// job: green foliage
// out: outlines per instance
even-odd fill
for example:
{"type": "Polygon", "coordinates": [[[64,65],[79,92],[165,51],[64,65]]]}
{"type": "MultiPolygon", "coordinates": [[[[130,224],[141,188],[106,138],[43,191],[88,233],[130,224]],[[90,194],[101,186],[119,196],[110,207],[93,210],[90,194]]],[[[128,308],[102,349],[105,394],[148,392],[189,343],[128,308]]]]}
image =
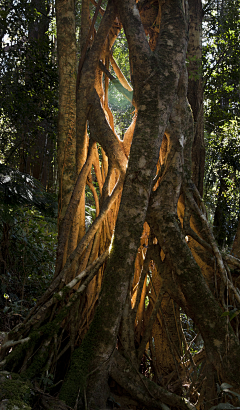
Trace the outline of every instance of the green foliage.
{"type": "MultiPolygon", "coordinates": [[[[0,304],[9,319],[14,312],[25,316],[49,284],[54,272],[57,237],[57,201],[55,195],[46,192],[54,192],[55,174],[54,169],[58,89],[55,36],[56,29],[53,3],[43,0],[23,0],[13,1],[9,0],[1,8],[1,33],[2,47],[0,51],[0,91],[1,95],[0,106],[0,294],[0,304]]],[[[0,318],[4,327],[4,317],[0,318]]],[[[8,322],[7,330],[12,327],[8,322]]]]}
{"type": "MultiPolygon", "coordinates": [[[[89,187],[90,186],[86,185],[85,192],[85,226],[87,231],[95,219],[96,217],[96,206],[94,198],[92,192],[89,187]]],[[[100,195],[99,188],[96,176],[93,167],[92,172],[92,181],[95,189],[98,195],[98,198],[100,195]]]]}
{"type": "Polygon", "coordinates": [[[86,229],[88,230],[89,226],[90,227],[96,216],[96,209],[94,205],[88,206],[90,205],[86,205],[85,208],[85,221],[86,229]]]}
{"type": "Polygon", "coordinates": [[[0,372],[0,401],[4,400],[8,400],[7,407],[9,410],[17,408],[27,410],[31,410],[31,407],[29,405],[34,394],[29,383],[21,379],[18,375],[12,374],[7,374],[7,372],[0,372]]]}
{"type": "Polygon", "coordinates": [[[110,104],[114,118],[115,128],[117,133],[122,140],[124,136],[124,135],[132,120],[134,112],[134,107],[127,103],[126,105],[125,101],[127,101],[116,89],[112,90],[110,87],[110,94],[111,92],[114,96],[114,97],[113,101],[110,97],[110,104]]]}
{"type": "MultiPolygon", "coordinates": [[[[204,343],[203,342],[202,338],[197,329],[194,323],[191,318],[186,315],[181,309],[180,311],[180,317],[182,329],[186,340],[189,346],[190,351],[192,355],[196,354],[198,352],[202,349],[204,343]]],[[[185,350],[185,346],[183,346],[183,350],[185,350]]]]}
{"type": "Polygon", "coordinates": [[[48,194],[44,189],[40,182],[31,176],[20,172],[0,163],[0,203],[7,205],[13,206],[20,205],[25,205],[34,206],[45,213],[53,217],[57,217],[57,206],[56,197],[52,194],[48,194]]]}
{"type": "Polygon", "coordinates": [[[224,1],[204,1],[203,48],[203,62],[205,106],[205,131],[206,152],[205,175],[205,188],[204,197],[213,227],[215,237],[219,245],[227,248],[231,247],[235,234],[239,216],[239,203],[240,199],[239,188],[240,157],[239,152],[239,126],[240,108],[239,101],[240,91],[239,87],[240,79],[240,45],[239,41],[240,29],[240,21],[239,14],[240,0],[228,0],[224,1]]]}
{"type": "Polygon", "coordinates": [[[40,384],[43,384],[44,388],[44,392],[47,391],[49,391],[52,386],[53,386],[54,382],[53,383],[54,377],[51,373],[50,375],[47,371],[46,375],[41,377],[40,384]]]}
{"type": "Polygon", "coordinates": [[[114,44],[113,49],[113,55],[125,77],[127,78],[128,82],[130,82],[130,73],[129,52],[128,45],[124,31],[122,29],[117,38],[114,44]]]}
{"type": "Polygon", "coordinates": [[[20,313],[25,316],[30,308],[35,304],[37,300],[49,285],[54,273],[57,238],[56,220],[44,217],[40,212],[33,208],[21,207],[16,208],[6,207],[2,205],[0,209],[0,221],[3,228],[0,234],[2,260],[1,269],[1,292],[4,296],[5,301],[1,301],[5,306],[5,312],[20,313]]]}
{"type": "Polygon", "coordinates": [[[239,41],[240,29],[240,21],[239,14],[240,0],[227,0],[218,2],[206,2],[204,17],[204,27],[203,67],[205,86],[205,115],[206,119],[205,124],[208,131],[211,131],[217,127],[239,115],[240,106],[239,102],[240,64],[240,45],[239,41]]]}
{"type": "Polygon", "coordinates": [[[230,321],[240,313],[240,310],[236,309],[238,308],[234,308],[228,311],[226,311],[221,315],[224,316],[229,316],[229,319],[230,321]]]}
{"type": "Polygon", "coordinates": [[[32,177],[13,170],[8,167],[0,165],[0,224],[1,228],[0,235],[0,303],[4,309],[4,313],[20,313],[24,316],[33,305],[50,283],[54,273],[56,248],[57,242],[57,223],[56,219],[57,209],[57,205],[56,198],[52,195],[46,193],[40,183],[32,177]]]}
{"type": "Polygon", "coordinates": [[[205,176],[205,191],[204,198],[209,211],[211,221],[214,227],[216,238],[221,246],[231,246],[236,231],[239,212],[239,207],[240,195],[239,191],[240,185],[240,156],[239,152],[240,136],[240,123],[238,117],[217,128],[209,134],[205,133],[206,151],[205,176]]]}
{"type": "MultiPolygon", "coordinates": [[[[120,92],[117,90],[112,81],[110,81],[109,86],[109,104],[111,109],[113,113],[115,126],[117,132],[120,137],[123,137],[126,131],[132,120],[132,116],[134,112],[134,108],[130,101],[120,92]]],[[[130,75],[129,52],[127,42],[123,29],[122,29],[113,47],[113,56],[119,67],[124,75],[130,84],[130,75]]],[[[114,75],[113,69],[112,74],[114,75]]],[[[132,99],[132,96],[129,98],[132,99]]]]}
{"type": "Polygon", "coordinates": [[[5,2],[1,12],[3,16],[3,46],[0,51],[0,91],[1,95],[0,106],[0,142],[1,162],[18,167],[21,163],[21,170],[27,171],[34,167],[33,162],[41,158],[48,159],[48,164],[52,159],[53,153],[51,148],[54,144],[56,133],[57,95],[57,86],[58,80],[55,53],[54,26],[51,22],[53,18],[53,8],[43,1],[32,0],[30,3],[25,0],[20,0],[16,2],[5,2]]]}

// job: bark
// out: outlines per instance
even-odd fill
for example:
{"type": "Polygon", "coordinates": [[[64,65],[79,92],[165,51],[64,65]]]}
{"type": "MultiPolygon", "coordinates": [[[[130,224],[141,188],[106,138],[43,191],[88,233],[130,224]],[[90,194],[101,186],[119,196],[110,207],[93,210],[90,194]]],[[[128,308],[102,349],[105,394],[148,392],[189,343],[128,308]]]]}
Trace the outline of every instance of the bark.
{"type": "Polygon", "coordinates": [[[182,409],[192,409],[194,408],[188,401],[183,398],[176,395],[166,390],[152,382],[139,373],[129,359],[123,358],[116,349],[114,353],[110,372],[112,377],[122,386],[124,387],[126,391],[130,393],[132,397],[139,401],[141,401],[145,406],[149,406],[158,409],[158,408],[163,409],[164,404],[176,407],[182,409]]]}
{"type": "Polygon", "coordinates": [[[192,109],[194,121],[194,135],[192,155],[192,179],[201,195],[203,195],[203,184],[205,157],[204,134],[203,103],[203,84],[201,67],[202,61],[202,0],[189,0],[189,37],[187,57],[188,63],[188,73],[189,77],[188,86],[188,99],[192,109]]]}
{"type": "Polygon", "coordinates": [[[71,195],[75,181],[76,169],[75,167],[76,141],[76,53],[75,22],[75,10],[74,1],[70,0],[58,0],[56,3],[57,34],[59,74],[59,91],[58,126],[58,158],[59,180],[59,228],[61,231],[61,222],[65,214],[71,195]]]}
{"type": "MultiPolygon", "coordinates": [[[[53,125],[46,116],[36,123],[35,115],[29,113],[21,114],[25,117],[21,125],[17,124],[18,132],[21,136],[21,140],[17,141],[12,148],[12,152],[8,157],[7,161],[14,167],[17,165],[12,162],[11,156],[15,150],[18,155],[18,166],[20,171],[31,175],[40,181],[46,190],[52,190],[54,181],[52,172],[54,156],[54,140],[53,135],[50,136],[53,125]]],[[[26,52],[26,67],[24,71],[24,78],[26,90],[34,90],[38,84],[34,84],[36,75],[38,79],[38,70],[45,70],[40,65],[49,59],[52,51],[49,39],[47,33],[50,23],[49,6],[41,0],[32,0],[30,6],[32,10],[38,10],[41,16],[33,21],[26,23],[28,27],[27,32],[27,38],[28,44],[26,52]],[[36,59],[39,61],[36,66],[36,59]]],[[[43,116],[43,108],[47,101],[35,102],[33,99],[34,110],[38,112],[39,116],[43,116]]],[[[47,89],[49,85],[46,79],[46,73],[43,73],[44,83],[42,83],[43,88],[47,89]]],[[[19,50],[20,55],[23,52],[19,50]]]]}
{"type": "MultiPolygon", "coordinates": [[[[172,140],[172,148],[173,152],[171,161],[168,165],[168,171],[162,179],[158,188],[152,197],[148,220],[150,225],[156,234],[160,245],[165,253],[169,256],[171,263],[176,273],[176,279],[179,284],[186,301],[191,316],[198,327],[204,340],[209,360],[224,380],[239,389],[239,377],[236,377],[239,368],[238,357],[239,345],[236,337],[227,320],[222,315],[222,311],[206,283],[199,267],[195,261],[184,239],[178,224],[177,213],[177,206],[183,175],[184,155],[180,142],[183,124],[179,123],[179,118],[185,118],[185,125],[189,122],[187,119],[189,115],[183,93],[172,115],[170,122],[170,137],[172,140]],[[179,113],[184,105],[186,112],[182,117],[179,113]],[[226,333],[227,331],[228,337],[226,342],[226,333]],[[208,316],[211,311],[211,317],[208,316]]],[[[205,219],[204,214],[201,218],[205,219]]]]}
{"type": "Polygon", "coordinates": [[[130,57],[133,62],[134,94],[134,99],[138,108],[138,115],[135,127],[129,162],[124,184],[122,196],[110,259],[105,272],[99,304],[89,330],[80,348],[74,352],[70,369],[60,395],[70,405],[74,405],[80,388],[82,390],[87,378],[87,397],[90,409],[96,406],[105,406],[108,393],[107,378],[111,356],[115,348],[117,335],[123,308],[129,289],[129,284],[133,277],[135,257],[139,244],[139,240],[143,228],[161,143],[176,95],[179,78],[185,59],[187,43],[186,38],[186,18],[178,1],[166,1],[163,8],[160,39],[153,54],[150,50],[135,2],[124,1],[119,11],[129,44],[130,57]],[[170,34],[172,41],[167,41],[170,34]]]}

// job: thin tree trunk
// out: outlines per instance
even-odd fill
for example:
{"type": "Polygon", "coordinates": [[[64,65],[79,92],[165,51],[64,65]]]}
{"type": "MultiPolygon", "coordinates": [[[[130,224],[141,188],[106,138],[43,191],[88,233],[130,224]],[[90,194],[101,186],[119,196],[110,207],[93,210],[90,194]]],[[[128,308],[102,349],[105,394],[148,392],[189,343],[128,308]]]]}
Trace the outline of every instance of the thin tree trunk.
{"type": "Polygon", "coordinates": [[[75,25],[75,6],[73,0],[56,0],[57,33],[58,61],[59,67],[59,102],[58,125],[58,158],[59,180],[59,233],[61,230],[61,222],[65,214],[75,182],[76,168],[76,162],[75,158],[76,152],[76,48],[75,25]]]}
{"type": "Polygon", "coordinates": [[[202,68],[202,10],[202,0],[189,0],[189,38],[187,56],[188,66],[187,64],[189,78],[188,83],[188,99],[192,109],[194,120],[194,137],[192,153],[192,179],[201,195],[203,195],[203,185],[205,156],[204,133],[203,102],[203,91],[202,68]]]}

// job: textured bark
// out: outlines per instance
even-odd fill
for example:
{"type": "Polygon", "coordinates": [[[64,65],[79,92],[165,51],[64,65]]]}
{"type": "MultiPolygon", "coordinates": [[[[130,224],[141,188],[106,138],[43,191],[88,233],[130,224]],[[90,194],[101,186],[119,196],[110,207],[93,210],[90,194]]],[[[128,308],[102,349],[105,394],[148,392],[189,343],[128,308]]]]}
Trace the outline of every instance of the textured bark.
{"type": "MultiPolygon", "coordinates": [[[[184,104],[184,89],[186,93],[186,85],[184,86],[170,120],[170,136],[173,153],[169,155],[170,159],[167,170],[151,200],[148,221],[158,239],[159,243],[165,254],[167,254],[176,273],[176,279],[186,300],[190,314],[200,331],[205,343],[208,358],[223,379],[239,390],[239,385],[240,375],[236,377],[239,371],[239,346],[238,341],[226,318],[222,316],[222,311],[218,303],[213,296],[205,280],[199,267],[193,257],[185,240],[178,224],[177,213],[177,204],[183,177],[184,154],[181,142],[181,134],[188,121],[188,113],[186,101],[184,104]],[[184,107],[186,111],[184,115],[178,115],[184,107]],[[185,118],[185,124],[181,123],[180,118],[185,118]],[[229,336],[226,341],[226,331],[229,336]],[[211,311],[211,317],[208,316],[211,311]]],[[[201,218],[206,218],[203,214],[201,218]]]]}
{"type": "Polygon", "coordinates": [[[58,0],[56,4],[57,32],[58,55],[59,73],[59,103],[58,126],[58,158],[59,180],[59,222],[61,231],[61,222],[65,214],[72,192],[75,181],[76,171],[75,165],[76,145],[76,55],[75,20],[75,10],[74,1],[70,0],[58,0]]]}
{"type": "Polygon", "coordinates": [[[185,59],[187,43],[186,36],[186,18],[178,1],[166,1],[163,7],[160,37],[154,53],[150,50],[136,5],[134,1],[123,1],[119,10],[128,41],[134,81],[134,99],[138,108],[138,115],[134,132],[127,172],[125,179],[121,201],[110,258],[105,272],[99,304],[89,331],[79,350],[75,351],[70,370],[60,395],[71,405],[75,403],[79,389],[79,385],[83,387],[86,373],[91,375],[88,379],[87,398],[89,402],[89,409],[98,406],[105,406],[107,395],[107,375],[111,356],[115,348],[117,335],[123,308],[134,272],[135,257],[139,244],[154,178],[161,143],[176,95],[179,78],[185,59]],[[75,389],[72,381],[77,378],[80,384],[75,383],[75,389]],[[169,34],[172,40],[168,42],[169,34]],[[157,71],[159,76],[154,76],[157,71]]]}
{"type": "Polygon", "coordinates": [[[131,394],[131,396],[137,400],[141,401],[144,405],[151,408],[162,409],[163,407],[163,403],[171,406],[175,406],[180,409],[190,410],[195,408],[188,401],[166,390],[152,382],[140,374],[131,362],[131,361],[124,358],[116,350],[113,356],[113,361],[110,372],[112,377],[121,385],[124,387],[127,392],[131,394]]]}
{"type": "Polygon", "coordinates": [[[192,155],[192,179],[201,195],[203,195],[203,187],[204,169],[205,157],[204,134],[203,102],[203,84],[201,67],[202,61],[202,0],[189,0],[189,38],[187,55],[188,65],[188,73],[189,77],[188,86],[188,99],[192,109],[194,121],[194,135],[192,155]]]}

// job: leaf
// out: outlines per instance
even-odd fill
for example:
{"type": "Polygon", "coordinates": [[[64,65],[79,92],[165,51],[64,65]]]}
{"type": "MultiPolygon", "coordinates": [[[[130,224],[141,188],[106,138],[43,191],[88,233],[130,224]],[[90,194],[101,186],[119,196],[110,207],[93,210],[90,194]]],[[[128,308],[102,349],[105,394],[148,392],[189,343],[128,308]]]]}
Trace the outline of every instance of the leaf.
{"type": "Polygon", "coordinates": [[[162,403],[161,404],[161,408],[164,410],[170,410],[170,409],[166,404],[162,403]]]}
{"type": "Polygon", "coordinates": [[[237,308],[235,308],[229,311],[227,311],[221,314],[223,315],[220,316],[224,317],[222,316],[229,316],[229,319],[230,321],[236,316],[240,313],[240,309],[239,311],[237,308]]]}
{"type": "Polygon", "coordinates": [[[229,316],[230,312],[231,311],[226,311],[221,314],[222,317],[227,316],[229,316]]]}
{"type": "Polygon", "coordinates": [[[33,206],[37,207],[40,211],[54,215],[55,209],[57,207],[57,202],[55,196],[51,194],[47,193],[42,185],[38,180],[31,176],[14,169],[3,164],[0,164],[0,204],[11,205],[11,206],[22,205],[26,205],[33,206]]]}
{"type": "Polygon", "coordinates": [[[237,397],[238,397],[239,402],[240,404],[240,394],[237,393],[228,389],[224,390],[224,392],[231,394],[229,395],[233,395],[237,397]]]}
{"type": "Polygon", "coordinates": [[[222,383],[220,387],[220,388],[223,392],[225,389],[230,389],[234,386],[232,386],[227,383],[222,383]]]}
{"type": "Polygon", "coordinates": [[[234,310],[230,312],[229,318],[230,322],[235,316],[237,316],[240,312],[238,309],[234,309],[234,310]]]}
{"type": "Polygon", "coordinates": [[[239,407],[236,407],[234,406],[229,403],[220,403],[216,406],[214,406],[209,409],[210,410],[226,410],[230,409],[234,410],[235,409],[239,409],[239,407]]]}

